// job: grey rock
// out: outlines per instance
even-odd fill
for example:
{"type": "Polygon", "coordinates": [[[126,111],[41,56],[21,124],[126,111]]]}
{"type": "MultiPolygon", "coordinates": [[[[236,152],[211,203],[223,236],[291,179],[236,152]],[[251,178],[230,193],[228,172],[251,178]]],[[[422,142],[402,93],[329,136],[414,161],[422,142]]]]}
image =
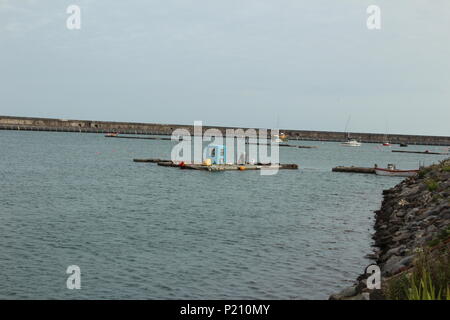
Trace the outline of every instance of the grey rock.
{"type": "Polygon", "coordinates": [[[395,257],[400,259],[394,259],[388,264],[387,262],[386,264],[383,271],[383,275],[394,275],[403,269],[410,266],[413,260],[414,256],[415,255],[411,255],[403,258],[397,257],[395,257]]]}
{"type": "Polygon", "coordinates": [[[361,294],[362,298],[362,300],[370,300],[370,294],[369,292],[365,292],[361,294]]]}
{"type": "Polygon", "coordinates": [[[385,263],[383,267],[383,270],[389,270],[402,259],[401,257],[396,255],[392,255],[385,263]]]}
{"type": "Polygon", "coordinates": [[[336,294],[331,295],[329,299],[332,300],[341,300],[344,298],[346,298],[354,296],[357,294],[356,287],[357,286],[352,286],[344,289],[340,292],[336,294]]]}
{"type": "Polygon", "coordinates": [[[393,241],[398,242],[405,240],[410,238],[411,235],[407,232],[403,231],[405,232],[403,232],[399,235],[393,238],[393,241]]]}
{"type": "Polygon", "coordinates": [[[418,186],[411,187],[407,187],[404,191],[399,194],[399,198],[405,198],[416,194],[420,191],[420,187],[417,185],[418,186]]]}
{"type": "Polygon", "coordinates": [[[445,210],[449,208],[449,205],[445,202],[433,208],[427,212],[429,216],[439,215],[440,213],[445,212],[445,210]]]}
{"type": "Polygon", "coordinates": [[[348,299],[345,300],[370,300],[370,296],[368,292],[364,292],[366,293],[362,293],[354,296],[348,299]]]}
{"type": "Polygon", "coordinates": [[[441,214],[441,217],[444,219],[450,219],[450,210],[445,210],[447,211],[443,211],[441,214]]]}
{"type": "Polygon", "coordinates": [[[439,228],[445,227],[449,225],[450,225],[450,216],[449,218],[441,220],[437,225],[439,226],[439,228]]]}
{"type": "Polygon", "coordinates": [[[436,216],[430,216],[426,218],[423,220],[423,223],[429,224],[435,221],[437,218],[436,216]]]}
{"type": "Polygon", "coordinates": [[[385,261],[389,259],[390,258],[395,255],[396,256],[400,256],[400,249],[401,251],[404,247],[405,246],[400,246],[398,247],[392,248],[390,249],[382,256],[382,260],[385,261]]]}
{"type": "Polygon", "coordinates": [[[406,212],[403,210],[399,210],[401,211],[397,211],[396,214],[397,217],[401,217],[405,216],[406,212]]]}

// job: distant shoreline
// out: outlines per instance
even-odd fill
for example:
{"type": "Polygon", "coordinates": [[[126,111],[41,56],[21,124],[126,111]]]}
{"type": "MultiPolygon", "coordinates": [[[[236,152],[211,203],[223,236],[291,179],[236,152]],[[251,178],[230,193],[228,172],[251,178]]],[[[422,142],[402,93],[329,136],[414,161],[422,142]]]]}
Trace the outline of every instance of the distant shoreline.
{"type": "MultiPolygon", "coordinates": [[[[104,121],[59,119],[28,117],[0,116],[0,130],[16,130],[33,131],[101,133],[116,132],[124,134],[168,135],[171,135],[174,130],[183,128],[193,132],[193,126],[188,125],[166,124],[104,121]]],[[[414,135],[369,133],[348,133],[352,137],[364,143],[383,143],[387,139],[392,144],[398,144],[402,143],[414,145],[425,145],[450,146],[450,136],[436,136],[414,135]]],[[[347,140],[347,133],[343,132],[301,130],[279,129],[288,135],[290,139],[294,140],[339,142],[347,140]]],[[[203,126],[204,131],[211,128],[216,128],[224,132],[227,129],[248,129],[248,128],[213,126],[203,126]]]]}

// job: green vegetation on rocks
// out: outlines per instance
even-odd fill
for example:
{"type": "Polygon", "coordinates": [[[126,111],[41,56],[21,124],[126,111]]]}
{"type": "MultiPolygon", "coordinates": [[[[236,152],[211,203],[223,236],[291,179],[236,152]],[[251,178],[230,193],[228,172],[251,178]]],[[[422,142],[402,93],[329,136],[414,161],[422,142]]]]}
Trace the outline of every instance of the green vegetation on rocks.
{"type": "Polygon", "coordinates": [[[410,270],[403,272],[396,276],[386,280],[385,290],[385,294],[388,299],[397,300],[450,300],[450,257],[448,244],[443,243],[440,247],[433,249],[426,248],[418,253],[414,262],[413,266],[410,270]]]}

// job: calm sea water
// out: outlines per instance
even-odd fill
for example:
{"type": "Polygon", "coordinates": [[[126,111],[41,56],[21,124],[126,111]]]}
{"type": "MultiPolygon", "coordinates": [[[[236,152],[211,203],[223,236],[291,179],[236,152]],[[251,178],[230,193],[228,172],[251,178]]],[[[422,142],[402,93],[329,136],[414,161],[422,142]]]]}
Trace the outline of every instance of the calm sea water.
{"type": "MultiPolygon", "coordinates": [[[[109,298],[164,299],[244,299],[249,298],[272,299],[323,299],[347,285],[371,262],[363,257],[371,251],[374,211],[380,207],[382,190],[398,183],[402,179],[359,174],[331,173],[331,167],[338,165],[384,165],[394,163],[403,168],[416,168],[420,160],[429,163],[439,161],[443,156],[397,154],[373,144],[365,144],[360,148],[344,148],[335,143],[305,142],[301,144],[319,145],[318,149],[280,148],[282,162],[297,163],[302,169],[281,171],[276,176],[262,176],[256,171],[214,173],[159,167],[153,164],[131,162],[133,158],[142,157],[169,158],[173,142],[106,138],[102,135],[89,134],[0,131],[0,298],[51,299],[109,298]],[[67,290],[65,269],[70,265],[78,265],[81,269],[81,290],[67,290]]],[[[426,149],[442,151],[442,147],[412,146],[408,149],[426,149]]]]}

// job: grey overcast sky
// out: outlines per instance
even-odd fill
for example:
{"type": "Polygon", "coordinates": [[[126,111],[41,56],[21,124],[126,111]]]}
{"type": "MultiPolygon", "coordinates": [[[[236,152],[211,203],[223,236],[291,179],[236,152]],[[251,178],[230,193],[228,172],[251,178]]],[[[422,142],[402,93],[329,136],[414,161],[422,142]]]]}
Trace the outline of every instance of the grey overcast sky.
{"type": "Polygon", "coordinates": [[[351,116],[349,131],[392,133],[450,135],[450,0],[444,0],[190,0],[0,0],[0,115],[190,124],[201,119],[205,124],[256,127],[277,127],[277,117],[280,128],[344,131],[347,117],[351,116]],[[81,30],[67,30],[66,25],[66,7],[76,3],[81,9],[81,30]],[[381,30],[368,30],[366,26],[367,8],[371,3],[381,7],[381,30]]]}

